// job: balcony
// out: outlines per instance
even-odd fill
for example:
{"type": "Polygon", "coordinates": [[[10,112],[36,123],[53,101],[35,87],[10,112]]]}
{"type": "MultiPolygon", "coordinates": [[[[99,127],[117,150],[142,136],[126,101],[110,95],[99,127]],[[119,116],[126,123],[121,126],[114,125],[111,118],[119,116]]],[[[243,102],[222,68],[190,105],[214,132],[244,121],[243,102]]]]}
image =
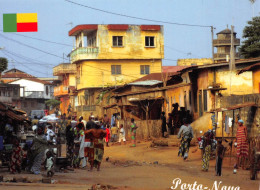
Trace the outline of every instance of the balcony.
{"type": "Polygon", "coordinates": [[[44,93],[44,91],[25,91],[24,93],[24,97],[27,98],[42,99],[44,99],[45,98],[44,93]]]}
{"type": "Polygon", "coordinates": [[[62,63],[64,64],[59,64],[59,65],[54,67],[53,70],[53,74],[54,76],[58,76],[66,74],[75,74],[76,72],[76,65],[67,63],[62,63]]]}
{"type": "Polygon", "coordinates": [[[99,51],[99,48],[97,47],[81,47],[79,48],[78,48],[74,50],[70,53],[70,57],[71,63],[73,63],[80,60],[93,59],[97,59],[99,51]]]}
{"type": "Polygon", "coordinates": [[[54,87],[54,95],[55,97],[59,96],[68,95],[68,86],[67,86],[59,85],[61,86],[54,87]]]}
{"type": "MultiPolygon", "coordinates": [[[[215,53],[214,56],[214,60],[226,60],[228,54],[230,60],[230,54],[228,53],[215,53]]],[[[240,59],[240,54],[239,53],[235,53],[235,59],[240,59]]]]}
{"type": "MultiPolygon", "coordinates": [[[[224,45],[230,46],[231,44],[231,38],[226,38],[228,39],[217,39],[213,40],[213,45],[214,47],[221,46],[226,46],[224,45]]],[[[236,39],[238,38],[234,39],[234,44],[235,46],[239,46],[240,44],[240,39],[236,39]]]]}

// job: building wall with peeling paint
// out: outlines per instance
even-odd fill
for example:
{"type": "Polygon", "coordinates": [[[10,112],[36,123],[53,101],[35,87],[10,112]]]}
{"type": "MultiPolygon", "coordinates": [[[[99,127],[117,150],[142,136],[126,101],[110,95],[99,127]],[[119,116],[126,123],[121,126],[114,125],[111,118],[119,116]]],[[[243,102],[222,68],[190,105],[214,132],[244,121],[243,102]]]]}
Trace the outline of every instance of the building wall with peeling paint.
{"type": "MultiPolygon", "coordinates": [[[[260,93],[260,69],[255,69],[253,72],[253,93],[260,93]]],[[[246,71],[245,73],[247,73],[246,71]]]]}
{"type": "Polygon", "coordinates": [[[216,70],[216,83],[220,83],[222,88],[228,88],[220,93],[224,96],[231,95],[229,94],[240,95],[249,94],[253,93],[253,83],[252,72],[245,72],[239,75],[238,76],[236,71],[234,71],[230,72],[227,68],[221,68],[216,70]]]}
{"type": "Polygon", "coordinates": [[[189,59],[178,59],[177,64],[179,66],[185,66],[196,65],[200,65],[213,64],[213,60],[210,58],[202,58],[200,59],[193,58],[189,59]]]}

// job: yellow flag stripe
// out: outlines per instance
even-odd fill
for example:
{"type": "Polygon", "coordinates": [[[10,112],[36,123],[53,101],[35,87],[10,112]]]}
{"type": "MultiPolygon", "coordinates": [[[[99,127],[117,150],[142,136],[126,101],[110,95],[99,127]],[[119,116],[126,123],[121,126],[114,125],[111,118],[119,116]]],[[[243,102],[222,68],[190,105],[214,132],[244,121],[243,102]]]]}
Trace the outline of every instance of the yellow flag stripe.
{"type": "Polygon", "coordinates": [[[17,13],[17,23],[24,23],[37,22],[37,13],[17,13]]]}

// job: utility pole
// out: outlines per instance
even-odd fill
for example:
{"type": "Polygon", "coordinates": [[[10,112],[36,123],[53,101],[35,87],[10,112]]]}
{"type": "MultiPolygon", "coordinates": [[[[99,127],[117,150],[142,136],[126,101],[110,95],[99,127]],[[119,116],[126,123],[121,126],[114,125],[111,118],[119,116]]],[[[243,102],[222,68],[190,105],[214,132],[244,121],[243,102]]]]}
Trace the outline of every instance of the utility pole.
{"type": "Polygon", "coordinates": [[[212,60],[214,64],[214,47],[213,43],[214,37],[214,28],[215,27],[211,26],[211,31],[212,45],[212,60]]]}
{"type": "Polygon", "coordinates": [[[235,70],[235,57],[234,52],[235,54],[234,47],[234,34],[233,36],[234,32],[234,27],[235,26],[231,25],[231,41],[230,56],[229,68],[230,72],[230,94],[231,96],[231,89],[232,85],[231,83],[232,83],[231,79],[232,81],[232,77],[231,75],[233,70],[235,70]]]}

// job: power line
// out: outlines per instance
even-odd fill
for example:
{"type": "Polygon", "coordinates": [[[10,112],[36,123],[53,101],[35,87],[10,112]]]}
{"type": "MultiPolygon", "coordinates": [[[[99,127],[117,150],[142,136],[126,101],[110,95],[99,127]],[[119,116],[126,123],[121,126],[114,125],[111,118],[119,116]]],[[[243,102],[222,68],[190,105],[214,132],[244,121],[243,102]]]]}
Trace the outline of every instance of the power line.
{"type": "MultiPolygon", "coordinates": [[[[37,61],[39,60],[32,59],[21,55],[7,50],[5,49],[2,50],[5,51],[9,53],[9,54],[13,54],[12,55],[25,60],[28,61],[32,61],[30,60],[37,61]]],[[[50,64],[42,62],[28,62],[23,64],[32,64],[43,65],[48,66],[46,65],[54,66],[57,64],[50,64]]]]}
{"type": "Polygon", "coordinates": [[[72,45],[62,43],[50,41],[38,38],[31,37],[27,36],[21,34],[11,33],[12,34],[20,36],[27,38],[33,39],[41,41],[55,44],[60,45],[69,46],[67,47],[72,47],[72,45]]]}
{"type": "Polygon", "coordinates": [[[8,40],[15,42],[19,44],[30,48],[44,53],[47,54],[54,56],[59,58],[68,60],[69,59],[56,55],[49,52],[47,52],[38,48],[28,45],[16,40],[6,37],[0,34],[0,38],[1,37],[8,40]]]}
{"type": "MultiPolygon", "coordinates": [[[[46,75],[46,73],[41,72],[37,70],[32,69],[32,68],[25,65],[19,62],[11,56],[10,55],[9,56],[7,52],[3,51],[4,54],[8,57],[9,57],[14,60],[18,63],[19,63],[28,69],[36,72],[39,73],[46,75]]],[[[48,73],[47,74],[48,76],[48,73]]]]}
{"type": "Polygon", "coordinates": [[[89,9],[95,10],[100,12],[104,12],[105,13],[119,16],[126,17],[134,19],[143,20],[153,22],[168,24],[174,25],[178,25],[194,27],[203,27],[205,28],[210,27],[212,26],[204,25],[187,24],[182,23],[172,22],[165,21],[155,20],[144,18],[132,16],[127,15],[113,12],[108,11],[85,5],[74,2],[69,0],[64,0],[66,1],[73,4],[80,6],[85,7],[89,9]]]}

